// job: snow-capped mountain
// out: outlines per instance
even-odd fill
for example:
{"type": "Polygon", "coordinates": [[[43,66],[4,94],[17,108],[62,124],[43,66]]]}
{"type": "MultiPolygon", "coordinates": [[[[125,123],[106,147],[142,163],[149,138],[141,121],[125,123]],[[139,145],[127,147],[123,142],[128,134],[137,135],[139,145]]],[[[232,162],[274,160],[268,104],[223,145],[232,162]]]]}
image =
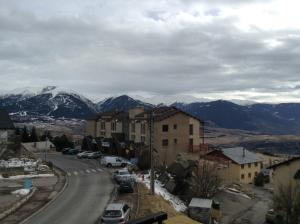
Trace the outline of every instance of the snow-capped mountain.
{"type": "Polygon", "coordinates": [[[75,92],[63,89],[53,86],[48,86],[43,88],[30,88],[18,89],[5,94],[0,97],[0,107],[6,109],[11,113],[29,116],[35,115],[36,116],[50,116],[54,117],[77,118],[84,118],[92,115],[96,113],[95,107],[94,103],[79,94],[75,92]]]}
{"type": "Polygon", "coordinates": [[[99,102],[96,106],[97,111],[101,112],[108,111],[117,110],[122,111],[126,111],[132,108],[140,106],[145,107],[143,108],[148,109],[154,107],[154,105],[147,103],[143,102],[139,100],[134,99],[126,95],[122,95],[117,97],[112,97],[105,100],[99,102]]]}

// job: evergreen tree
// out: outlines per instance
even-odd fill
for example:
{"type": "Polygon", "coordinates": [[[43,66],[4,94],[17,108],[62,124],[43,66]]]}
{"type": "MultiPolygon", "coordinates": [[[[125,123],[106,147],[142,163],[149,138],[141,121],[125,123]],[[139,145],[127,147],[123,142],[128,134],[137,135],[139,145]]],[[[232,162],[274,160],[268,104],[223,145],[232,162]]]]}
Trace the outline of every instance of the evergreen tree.
{"type": "Polygon", "coordinates": [[[27,129],[26,125],[25,127],[24,125],[22,132],[22,142],[29,142],[29,135],[27,129]]]}
{"type": "Polygon", "coordinates": [[[34,126],[31,130],[30,138],[30,142],[37,142],[38,141],[38,137],[36,132],[36,128],[34,126]]]}

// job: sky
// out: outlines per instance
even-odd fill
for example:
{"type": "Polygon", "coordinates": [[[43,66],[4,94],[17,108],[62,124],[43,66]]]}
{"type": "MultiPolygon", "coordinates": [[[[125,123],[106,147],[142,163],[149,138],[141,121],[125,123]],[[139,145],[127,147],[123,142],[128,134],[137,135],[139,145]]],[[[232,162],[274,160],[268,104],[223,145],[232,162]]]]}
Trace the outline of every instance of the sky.
{"type": "Polygon", "coordinates": [[[91,98],[96,99],[124,94],[152,99],[208,99],[212,100],[217,99],[279,103],[280,102],[300,102],[300,12],[299,14],[300,2],[292,0],[127,0],[8,0],[0,0],[0,74],[1,92],[28,86],[32,87],[53,85],[71,89],[91,98]]]}

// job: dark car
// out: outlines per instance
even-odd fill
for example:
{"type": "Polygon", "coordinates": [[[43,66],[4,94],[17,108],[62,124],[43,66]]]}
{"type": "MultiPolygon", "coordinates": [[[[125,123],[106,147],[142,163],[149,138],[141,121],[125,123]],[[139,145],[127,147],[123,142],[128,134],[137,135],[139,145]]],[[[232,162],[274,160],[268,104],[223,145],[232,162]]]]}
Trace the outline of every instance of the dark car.
{"type": "Polygon", "coordinates": [[[65,148],[61,151],[62,153],[63,154],[67,154],[68,152],[71,148],[65,148]]]}
{"type": "Polygon", "coordinates": [[[63,152],[63,154],[70,155],[76,155],[81,152],[79,151],[81,150],[74,149],[70,149],[65,152],[63,152]]]}
{"type": "Polygon", "coordinates": [[[134,193],[134,182],[132,181],[122,181],[121,183],[120,181],[119,187],[118,189],[120,193],[134,193]]]}

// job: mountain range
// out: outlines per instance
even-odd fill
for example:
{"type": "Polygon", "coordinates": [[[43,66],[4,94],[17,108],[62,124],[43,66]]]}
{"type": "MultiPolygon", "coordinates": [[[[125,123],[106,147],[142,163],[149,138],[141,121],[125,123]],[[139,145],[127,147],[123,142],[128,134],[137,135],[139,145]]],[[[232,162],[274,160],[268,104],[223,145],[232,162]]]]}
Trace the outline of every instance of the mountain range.
{"type": "MultiPolygon", "coordinates": [[[[25,121],[28,119],[44,119],[48,117],[54,118],[79,119],[83,119],[100,112],[115,110],[126,110],[138,106],[142,106],[147,109],[158,106],[134,99],[126,95],[114,97],[95,103],[83,96],[75,92],[69,90],[65,90],[54,86],[49,86],[34,91],[27,89],[20,89],[16,91],[4,94],[0,98],[0,108],[6,109],[16,121],[20,120],[25,121]]],[[[176,102],[171,105],[191,114],[205,121],[206,124],[229,129],[239,129],[264,133],[275,134],[300,134],[300,103],[266,104],[239,105],[230,101],[218,100],[219,101],[184,103],[176,102]]]]}

